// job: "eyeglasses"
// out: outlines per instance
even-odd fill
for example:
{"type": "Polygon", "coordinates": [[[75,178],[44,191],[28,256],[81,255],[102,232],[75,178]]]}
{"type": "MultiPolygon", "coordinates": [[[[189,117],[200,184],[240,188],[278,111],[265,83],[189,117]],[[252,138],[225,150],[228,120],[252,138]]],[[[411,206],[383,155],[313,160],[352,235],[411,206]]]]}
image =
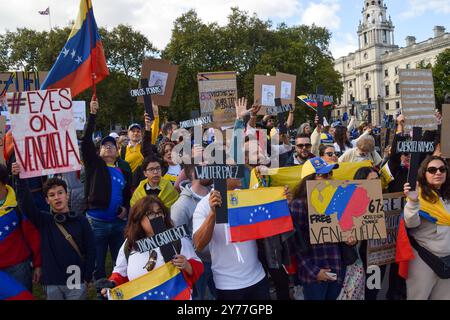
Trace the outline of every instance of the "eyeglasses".
{"type": "Polygon", "coordinates": [[[337,156],[337,153],[335,152],[325,152],[325,155],[329,156],[327,157],[337,156]]]}
{"type": "Polygon", "coordinates": [[[162,210],[159,210],[155,212],[148,212],[146,213],[146,217],[150,219],[152,218],[161,217],[159,216],[164,216],[164,214],[162,210]]]}
{"type": "Polygon", "coordinates": [[[300,149],[307,148],[311,148],[312,146],[312,144],[310,143],[306,143],[308,144],[297,144],[296,147],[298,147],[300,149]]]}
{"type": "Polygon", "coordinates": [[[148,168],[144,171],[149,172],[153,172],[157,173],[161,171],[161,167],[150,167],[152,168],[148,168]]]}
{"type": "Polygon", "coordinates": [[[113,149],[117,148],[113,145],[109,144],[105,144],[101,146],[102,148],[107,149],[113,149]]]}
{"type": "Polygon", "coordinates": [[[433,175],[437,173],[438,170],[441,173],[445,173],[447,172],[447,168],[444,166],[442,166],[438,168],[436,167],[429,167],[425,170],[429,173],[433,175]]]}

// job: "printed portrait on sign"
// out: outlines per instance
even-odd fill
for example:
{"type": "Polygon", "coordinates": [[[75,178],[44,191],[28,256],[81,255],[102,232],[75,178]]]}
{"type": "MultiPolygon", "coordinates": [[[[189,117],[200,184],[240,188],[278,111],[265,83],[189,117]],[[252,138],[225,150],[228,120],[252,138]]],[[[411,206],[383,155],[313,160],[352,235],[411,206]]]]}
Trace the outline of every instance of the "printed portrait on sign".
{"type": "Polygon", "coordinates": [[[162,91],[163,92],[159,95],[164,95],[168,77],[168,73],[158,71],[154,71],[152,70],[149,77],[149,87],[158,86],[160,86],[162,91]]]}
{"type": "Polygon", "coordinates": [[[292,85],[290,82],[282,81],[281,84],[281,99],[285,99],[289,100],[291,99],[291,95],[292,85]]]}
{"type": "Polygon", "coordinates": [[[274,103],[275,96],[276,86],[272,85],[262,85],[262,105],[267,106],[275,106],[275,101],[274,103]]]}

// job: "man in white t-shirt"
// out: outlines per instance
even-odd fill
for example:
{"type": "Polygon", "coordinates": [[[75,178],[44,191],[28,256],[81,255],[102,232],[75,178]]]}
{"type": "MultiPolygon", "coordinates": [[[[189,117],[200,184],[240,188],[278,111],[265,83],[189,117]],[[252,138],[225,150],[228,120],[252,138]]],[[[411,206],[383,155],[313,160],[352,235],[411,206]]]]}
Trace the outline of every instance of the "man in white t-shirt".
{"type": "MultiPolygon", "coordinates": [[[[258,253],[256,241],[249,241],[238,243],[228,243],[226,233],[226,224],[216,224],[216,208],[222,204],[222,198],[220,194],[217,190],[213,190],[199,202],[194,213],[193,220],[193,240],[196,250],[202,250],[208,245],[211,256],[212,268],[213,276],[217,291],[217,300],[270,300],[268,279],[258,258],[258,253]]],[[[241,183],[239,179],[227,179],[227,186],[228,190],[233,190],[239,188],[241,183]]]]}

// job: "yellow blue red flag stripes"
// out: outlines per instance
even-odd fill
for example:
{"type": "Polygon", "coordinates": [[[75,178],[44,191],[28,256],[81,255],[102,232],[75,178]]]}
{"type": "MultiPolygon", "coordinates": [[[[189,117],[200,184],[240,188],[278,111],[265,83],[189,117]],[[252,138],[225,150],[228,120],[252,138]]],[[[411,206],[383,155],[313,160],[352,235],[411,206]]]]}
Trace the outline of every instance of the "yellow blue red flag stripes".
{"type": "Polygon", "coordinates": [[[162,266],[142,276],[110,290],[110,300],[189,300],[191,297],[191,291],[187,284],[181,271],[174,266],[170,261],[162,266]]]}
{"type": "MultiPolygon", "coordinates": [[[[288,185],[292,192],[296,188],[301,180],[302,165],[273,169],[269,169],[267,176],[270,177],[270,184],[268,185],[273,187],[278,186],[283,186],[288,185]]],[[[347,162],[339,163],[339,168],[334,170],[333,171],[333,180],[353,180],[355,174],[358,169],[362,167],[372,167],[372,162],[368,160],[366,161],[357,162],[353,163],[347,162]]],[[[258,187],[262,187],[261,178],[259,181],[254,168],[251,173],[250,182],[250,188],[258,187]]]]}
{"type": "Polygon", "coordinates": [[[230,238],[231,242],[240,242],[264,238],[279,234],[293,230],[293,225],[286,197],[284,195],[284,187],[269,188],[228,191],[228,216],[230,231],[230,238]]]}
{"type": "Polygon", "coordinates": [[[81,0],[79,13],[68,39],[65,45],[41,87],[41,90],[55,88],[70,88],[72,97],[77,95],[89,87],[101,81],[109,74],[100,37],[98,31],[93,12],[91,0],[81,0]]]}

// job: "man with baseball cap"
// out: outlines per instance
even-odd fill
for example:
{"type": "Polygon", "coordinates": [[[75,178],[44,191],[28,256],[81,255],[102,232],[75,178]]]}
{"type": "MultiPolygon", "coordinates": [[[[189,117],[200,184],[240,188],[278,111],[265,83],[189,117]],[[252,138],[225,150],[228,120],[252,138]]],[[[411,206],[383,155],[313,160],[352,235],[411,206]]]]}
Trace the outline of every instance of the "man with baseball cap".
{"type": "Polygon", "coordinates": [[[129,164],[133,173],[143,162],[143,157],[141,153],[142,133],[142,129],[141,125],[137,123],[132,123],[128,128],[128,134],[129,142],[127,146],[121,148],[120,153],[120,157],[124,160],[129,163],[129,164]]]}
{"type": "Polygon", "coordinates": [[[329,164],[324,160],[320,157],[314,157],[305,162],[302,168],[301,175],[301,179],[302,179],[312,174],[320,175],[323,176],[327,176],[325,175],[331,176],[332,174],[332,170],[339,168],[339,164],[329,164]]]}
{"type": "Polygon", "coordinates": [[[81,146],[81,151],[84,162],[86,175],[85,188],[85,198],[87,201],[87,209],[86,213],[94,233],[96,248],[96,265],[94,275],[95,279],[106,278],[105,261],[108,248],[109,246],[112,259],[115,263],[118,252],[124,240],[123,232],[126,224],[126,220],[131,194],[130,184],[131,180],[131,173],[123,169],[119,162],[123,160],[118,159],[118,150],[116,139],[111,136],[104,137],[101,141],[100,151],[98,156],[94,144],[91,138],[95,125],[95,119],[99,107],[97,101],[93,100],[90,105],[90,113],[81,146]]]}

